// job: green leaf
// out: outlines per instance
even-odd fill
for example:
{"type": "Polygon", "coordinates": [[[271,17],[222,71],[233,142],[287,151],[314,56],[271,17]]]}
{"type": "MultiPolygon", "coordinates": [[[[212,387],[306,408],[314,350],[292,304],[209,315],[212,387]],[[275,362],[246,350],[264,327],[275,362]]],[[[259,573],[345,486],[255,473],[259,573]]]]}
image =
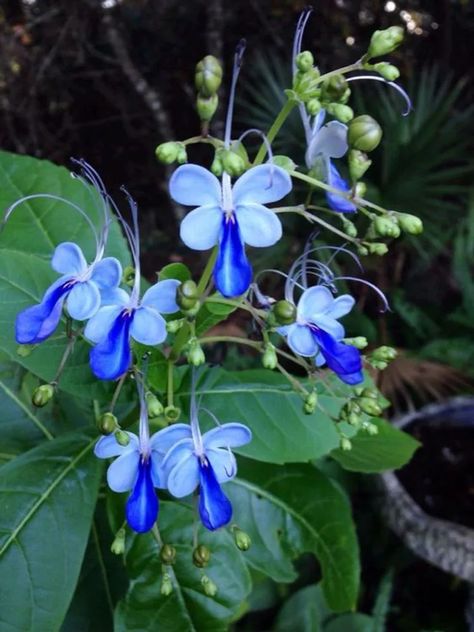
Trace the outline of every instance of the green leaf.
{"type": "Polygon", "coordinates": [[[163,574],[158,553],[160,548],[152,534],[134,535],[127,539],[126,563],[131,581],[128,593],[118,606],[115,617],[115,632],[192,632],[223,632],[228,630],[228,623],[250,591],[250,576],[240,552],[236,547],[230,534],[225,529],[212,533],[201,528],[198,542],[211,548],[211,562],[204,572],[217,584],[218,591],[214,599],[204,594],[201,582],[202,572],[192,564],[193,523],[194,511],[193,507],[163,501],[160,508],[159,525],[162,540],[174,544],[177,551],[176,563],[170,570],[174,591],[168,596],[161,595],[160,587],[163,574]]]}
{"type": "Polygon", "coordinates": [[[279,612],[274,630],[278,632],[323,632],[323,628],[324,624],[333,612],[328,608],[320,585],[315,584],[303,588],[294,593],[284,604],[279,612]]]}
{"type": "Polygon", "coordinates": [[[191,279],[191,273],[188,267],[184,264],[179,262],[174,262],[176,263],[171,263],[163,267],[160,271],[158,277],[159,281],[170,279],[175,279],[183,282],[191,279]]]}
{"type": "Polygon", "coordinates": [[[358,593],[360,568],[357,539],[348,500],[340,488],[313,466],[301,464],[277,467],[245,461],[239,465],[239,477],[225,487],[234,506],[234,518],[240,527],[249,534],[252,540],[252,545],[245,555],[249,565],[278,582],[293,582],[297,576],[291,561],[307,551],[313,553],[321,564],[322,578],[321,585],[328,604],[333,610],[342,611],[354,608],[358,593]]]}
{"type": "Polygon", "coordinates": [[[74,591],[86,546],[99,485],[101,465],[91,452],[95,441],[85,434],[73,433],[48,441],[2,466],[0,488],[0,575],[15,581],[4,581],[0,595],[0,628],[7,630],[47,630],[53,632],[59,629],[74,591]]]}
{"type": "MultiPolygon", "coordinates": [[[[27,201],[15,209],[0,234],[0,291],[2,298],[2,309],[0,313],[0,350],[32,372],[46,381],[53,379],[68,341],[61,326],[51,339],[34,348],[30,354],[25,356],[18,354],[14,334],[15,316],[23,309],[39,301],[47,288],[59,276],[51,268],[49,261],[56,246],[63,241],[74,241],[82,248],[87,259],[91,260],[95,254],[95,245],[91,229],[83,218],[65,203],[50,199],[33,199],[27,201]]],[[[23,196],[45,193],[61,196],[87,212],[95,225],[100,226],[102,220],[100,203],[97,195],[90,187],[71,177],[70,172],[47,161],[0,151],[0,208],[6,209],[23,196]]],[[[61,388],[77,396],[105,400],[109,397],[110,387],[100,383],[92,376],[88,364],[89,345],[79,340],[65,370],[60,383],[61,388]]],[[[117,222],[112,222],[106,254],[118,257],[124,266],[129,263],[130,256],[117,222]]]]}
{"type": "Polygon", "coordinates": [[[406,464],[412,457],[415,451],[420,447],[420,443],[410,435],[396,428],[384,419],[373,419],[369,420],[378,427],[378,434],[373,437],[361,431],[351,439],[352,449],[348,451],[338,449],[331,452],[331,456],[338,461],[341,466],[348,470],[367,473],[381,472],[388,469],[397,469],[406,464]]]}
{"type": "MultiPolygon", "coordinates": [[[[196,335],[200,336],[219,323],[227,318],[227,316],[236,310],[236,307],[225,302],[220,303],[218,302],[206,302],[199,311],[196,318],[196,335]]],[[[209,298],[223,298],[217,292],[209,298]]],[[[223,299],[224,302],[227,299],[223,299]]]]}
{"type": "Polygon", "coordinates": [[[373,618],[368,615],[361,613],[352,613],[350,614],[345,614],[337,617],[331,620],[324,629],[324,632],[372,632],[374,623],[373,618]]]}
{"type": "MultiPolygon", "coordinates": [[[[296,394],[287,380],[278,373],[262,370],[253,370],[229,372],[217,368],[206,372],[206,377],[197,385],[197,396],[202,398],[201,403],[203,407],[211,410],[221,423],[236,421],[246,424],[252,430],[253,438],[250,444],[238,449],[239,453],[257,460],[275,463],[300,462],[318,458],[328,453],[339,445],[339,436],[329,414],[337,415],[342,399],[321,392],[319,400],[324,411],[318,410],[312,415],[303,414],[303,403],[301,397],[296,394]]],[[[177,395],[178,404],[183,411],[188,411],[191,380],[191,372],[187,371],[177,395]]],[[[211,425],[211,420],[203,413],[202,418],[203,426],[211,425]]]]}

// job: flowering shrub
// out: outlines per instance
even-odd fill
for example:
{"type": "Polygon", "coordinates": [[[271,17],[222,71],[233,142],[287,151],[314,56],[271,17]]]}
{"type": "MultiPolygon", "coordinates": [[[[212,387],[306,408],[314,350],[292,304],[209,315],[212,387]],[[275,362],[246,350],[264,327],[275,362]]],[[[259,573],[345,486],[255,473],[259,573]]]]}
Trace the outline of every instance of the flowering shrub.
{"type": "Polygon", "coordinates": [[[157,147],[157,158],[168,164],[179,163],[169,182],[170,197],[191,209],[181,222],[180,235],[186,247],[211,251],[207,264],[196,282],[184,264],[170,264],[161,270],[157,282],[141,292],[139,210],[125,189],[130,219],[120,210],[94,169],[82,159],[74,162],[74,177],[50,163],[2,153],[2,198],[6,211],[1,240],[0,281],[3,299],[1,332],[4,463],[1,468],[0,569],[19,578],[5,592],[4,625],[21,629],[58,629],[65,618],[70,621],[91,559],[99,565],[107,599],[118,630],[224,629],[245,611],[245,601],[258,574],[283,583],[296,579],[292,560],[307,551],[319,560],[321,585],[327,605],[336,612],[355,609],[359,585],[359,558],[355,531],[346,495],[317,464],[319,459],[332,458],[349,470],[372,472],[404,464],[410,457],[417,443],[379,418],[386,403],[372,384],[366,368],[384,369],[395,353],[385,346],[363,354],[367,342],[360,336],[348,338],[340,319],[357,307],[344,283],[365,283],[382,309],[389,308],[382,292],[362,278],[337,274],[332,263],[345,256],[361,267],[358,255],[383,255],[389,246],[379,239],[422,230],[417,217],[382,208],[365,198],[362,176],[372,163],[366,154],[378,145],[383,131],[375,120],[349,108],[351,80],[381,80],[408,98],[394,82],[399,71],[389,63],[371,61],[393,51],[403,38],[400,28],[374,32],[366,55],[351,66],[321,74],[310,51],[301,51],[303,34],[310,12],[304,11],[297,26],[292,57],[294,83],[287,91],[288,101],[267,134],[256,129],[232,139],[233,102],[244,51],[242,43],[236,50],[224,140],[210,135],[209,126],[217,106],[222,71],[219,62],[209,55],[196,66],[197,108],[202,124],[202,134],[183,141],[169,141],[157,147]],[[254,272],[245,247],[269,248],[282,238],[284,213],[293,213],[341,237],[341,247],[314,245],[310,229],[306,248],[289,269],[254,272]],[[263,369],[238,372],[206,365],[204,349],[217,341],[246,346],[261,354],[263,369]],[[297,168],[290,156],[272,155],[271,143],[294,107],[299,109],[307,143],[305,168],[297,168]],[[237,309],[247,313],[256,333],[252,338],[217,336],[208,331],[237,309]],[[200,142],[211,144],[215,153],[211,168],[187,162],[187,147],[200,142]],[[249,132],[260,136],[262,144],[253,160],[242,144],[249,132]],[[284,278],[280,295],[268,296],[265,280],[271,274],[284,278]],[[118,573],[104,546],[122,557],[129,583],[118,573]],[[324,191],[328,208],[313,204],[314,191],[324,191]],[[343,231],[321,218],[323,214],[341,219],[343,231]],[[108,462],[105,487],[101,487],[102,459],[108,462]],[[291,193],[297,180],[307,188],[291,193]],[[377,74],[360,76],[352,73],[363,70],[377,74]],[[36,410],[25,401],[29,393],[36,410]]]}

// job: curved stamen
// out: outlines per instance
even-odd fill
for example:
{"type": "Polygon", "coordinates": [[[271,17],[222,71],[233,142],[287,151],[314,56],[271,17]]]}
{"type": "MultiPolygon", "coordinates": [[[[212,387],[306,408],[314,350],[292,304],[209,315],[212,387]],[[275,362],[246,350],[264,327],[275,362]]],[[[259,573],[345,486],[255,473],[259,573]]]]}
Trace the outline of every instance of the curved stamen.
{"type": "Polygon", "coordinates": [[[231,133],[233,113],[235,97],[236,86],[241,67],[246,45],[245,39],[241,39],[236,48],[234,59],[233,71],[226,118],[224,143],[227,150],[230,147],[231,133]]]}
{"type": "Polygon", "coordinates": [[[383,313],[387,311],[391,311],[388,301],[383,292],[375,285],[366,280],[355,277],[347,276],[338,276],[333,279],[335,281],[342,280],[349,281],[353,281],[361,283],[369,287],[376,292],[381,299],[384,305],[382,312],[383,313]]]}
{"type": "Polygon", "coordinates": [[[293,43],[292,55],[293,73],[297,72],[296,71],[295,57],[301,52],[302,41],[306,25],[313,11],[313,7],[307,6],[301,13],[298,20],[294,38],[293,43]]]}
{"type": "Polygon", "coordinates": [[[407,116],[413,109],[412,103],[408,95],[404,89],[398,84],[392,81],[388,81],[384,78],[371,75],[360,75],[346,78],[346,81],[349,82],[359,80],[372,80],[384,83],[384,84],[388,85],[397,91],[403,98],[405,102],[407,108],[402,114],[402,116],[407,116]]]}
{"type": "Polygon", "coordinates": [[[263,142],[265,146],[268,157],[268,162],[273,164],[273,155],[272,151],[271,146],[265,133],[260,130],[256,128],[252,128],[247,130],[238,138],[238,142],[240,142],[246,137],[251,134],[255,134],[259,135],[263,142]]]}
{"type": "Polygon", "coordinates": [[[198,416],[198,407],[196,401],[196,394],[197,372],[193,367],[192,374],[191,388],[190,409],[190,422],[193,441],[196,455],[201,457],[204,453],[202,437],[200,430],[198,416]]]}
{"type": "Polygon", "coordinates": [[[150,448],[150,442],[149,444],[150,437],[148,415],[148,411],[145,392],[143,374],[135,370],[136,383],[140,406],[139,427],[139,442],[140,452],[143,457],[149,456],[150,448]]]}

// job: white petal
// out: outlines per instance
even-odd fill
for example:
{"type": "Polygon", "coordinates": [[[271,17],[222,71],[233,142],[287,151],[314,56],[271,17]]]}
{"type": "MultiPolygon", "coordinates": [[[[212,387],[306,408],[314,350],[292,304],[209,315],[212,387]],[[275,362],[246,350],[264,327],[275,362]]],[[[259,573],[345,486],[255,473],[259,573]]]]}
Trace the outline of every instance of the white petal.
{"type": "Polygon", "coordinates": [[[251,246],[258,247],[267,247],[276,243],[282,237],[282,227],[281,222],[276,213],[259,204],[246,203],[248,204],[236,206],[235,211],[242,238],[244,242],[251,246]]]}
{"type": "Polygon", "coordinates": [[[287,172],[281,168],[271,164],[265,164],[251,168],[240,177],[233,186],[232,195],[234,206],[242,205],[250,203],[257,203],[264,204],[278,201],[284,197],[291,191],[292,185],[291,179],[287,172]]]}
{"type": "Polygon", "coordinates": [[[223,220],[223,213],[220,206],[201,206],[192,211],[185,216],[180,225],[180,236],[182,240],[189,248],[197,250],[207,250],[217,244],[218,242],[223,220]]]}
{"type": "Polygon", "coordinates": [[[219,180],[208,170],[198,165],[192,164],[188,164],[178,167],[171,177],[169,184],[169,189],[171,197],[177,202],[184,205],[195,206],[209,205],[220,206],[221,202],[221,188],[219,180]]]}

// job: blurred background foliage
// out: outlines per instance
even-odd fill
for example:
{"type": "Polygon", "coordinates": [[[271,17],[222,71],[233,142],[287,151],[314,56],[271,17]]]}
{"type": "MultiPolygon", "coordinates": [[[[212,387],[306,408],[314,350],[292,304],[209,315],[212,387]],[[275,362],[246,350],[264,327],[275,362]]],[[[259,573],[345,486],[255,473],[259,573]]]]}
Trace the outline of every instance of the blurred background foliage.
{"type": "MultiPolygon", "coordinates": [[[[300,0],[196,0],[178,3],[173,0],[2,0],[0,7],[0,148],[69,164],[70,156],[84,157],[98,169],[113,192],[124,181],[137,200],[141,211],[145,272],[150,277],[170,260],[183,260],[197,270],[201,263],[197,254],[187,252],[177,238],[181,210],[172,205],[166,191],[167,169],[155,161],[154,148],[162,141],[189,137],[199,132],[199,121],[194,112],[193,70],[198,59],[209,52],[222,59],[228,72],[234,47],[242,35],[247,38],[248,52],[241,78],[235,133],[250,126],[266,130],[285,100],[282,90],[290,84],[290,46],[297,16],[306,3],[300,0]]],[[[408,31],[405,44],[392,56],[415,108],[408,118],[400,115],[403,104],[396,93],[374,84],[352,84],[354,111],[371,114],[381,123],[385,135],[367,175],[368,197],[386,207],[422,216],[426,230],[421,238],[396,240],[386,257],[365,259],[366,277],[386,292],[393,310],[383,315],[366,290],[351,286],[359,300],[359,314],[348,322],[350,333],[367,335],[372,344],[392,344],[400,349],[400,356],[378,380],[397,413],[451,393],[471,390],[474,373],[474,227],[473,150],[474,136],[473,75],[474,3],[470,0],[330,0],[318,3],[305,35],[304,47],[312,50],[321,68],[332,69],[357,59],[364,52],[372,30],[403,23],[408,31]]],[[[353,496],[363,551],[365,588],[361,599],[366,619],[337,622],[325,616],[318,586],[309,586],[311,563],[301,562],[301,579],[291,588],[292,598],[278,586],[265,584],[255,594],[241,629],[289,629],[303,605],[318,603],[319,620],[310,627],[298,619],[291,629],[364,630],[370,624],[374,630],[464,630],[464,590],[408,553],[378,522],[374,488],[344,478],[342,482],[353,496]],[[385,573],[393,566],[396,579],[385,573]]],[[[298,220],[288,220],[286,238],[271,252],[272,267],[286,269],[305,241],[309,228],[298,220]]],[[[289,154],[302,165],[304,148],[301,125],[295,112],[275,142],[274,151],[289,154]]],[[[232,349],[225,359],[231,368],[247,368],[257,361],[232,349]]],[[[206,149],[193,148],[189,159],[206,163],[213,159],[206,149]]],[[[221,104],[212,132],[222,133],[224,108],[221,104]]],[[[247,326],[238,319],[229,322],[234,334],[247,326]]],[[[267,253],[254,253],[254,260],[265,267],[267,253]]],[[[213,360],[223,360],[220,348],[213,360]]]]}

